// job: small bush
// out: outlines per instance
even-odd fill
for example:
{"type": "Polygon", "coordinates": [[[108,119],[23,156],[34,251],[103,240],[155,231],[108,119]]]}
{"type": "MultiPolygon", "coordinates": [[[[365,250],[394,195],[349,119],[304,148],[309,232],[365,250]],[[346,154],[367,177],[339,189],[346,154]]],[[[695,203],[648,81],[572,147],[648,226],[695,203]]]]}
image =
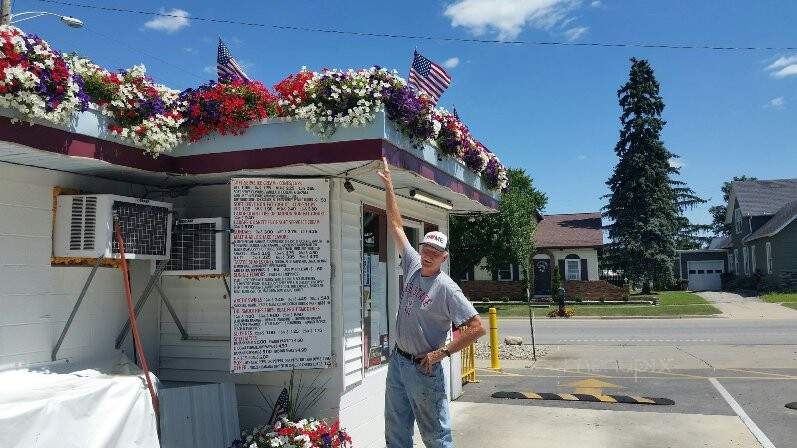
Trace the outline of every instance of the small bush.
{"type": "Polygon", "coordinates": [[[571,307],[564,307],[563,313],[559,314],[559,309],[558,307],[549,311],[547,315],[550,318],[560,317],[569,318],[575,315],[575,310],[571,307]]]}
{"type": "Polygon", "coordinates": [[[728,290],[732,289],[730,288],[731,284],[735,281],[736,277],[734,273],[727,272],[723,272],[721,275],[721,286],[722,290],[728,290]]]}
{"type": "Polygon", "coordinates": [[[774,275],[766,275],[761,278],[757,286],[759,293],[765,293],[778,292],[783,291],[783,286],[780,281],[778,277],[774,275]]]}

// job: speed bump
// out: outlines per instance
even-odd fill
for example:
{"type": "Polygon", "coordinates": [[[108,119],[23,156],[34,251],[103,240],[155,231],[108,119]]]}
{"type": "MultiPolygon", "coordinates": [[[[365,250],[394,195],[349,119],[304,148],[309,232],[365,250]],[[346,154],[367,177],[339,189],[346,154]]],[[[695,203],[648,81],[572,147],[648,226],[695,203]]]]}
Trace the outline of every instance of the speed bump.
{"type": "Polygon", "coordinates": [[[494,398],[511,399],[553,400],[562,401],[579,401],[609,403],[641,404],[650,405],[675,405],[674,401],[667,398],[660,398],[636,396],[574,393],[543,393],[527,392],[499,391],[490,395],[494,398]]]}

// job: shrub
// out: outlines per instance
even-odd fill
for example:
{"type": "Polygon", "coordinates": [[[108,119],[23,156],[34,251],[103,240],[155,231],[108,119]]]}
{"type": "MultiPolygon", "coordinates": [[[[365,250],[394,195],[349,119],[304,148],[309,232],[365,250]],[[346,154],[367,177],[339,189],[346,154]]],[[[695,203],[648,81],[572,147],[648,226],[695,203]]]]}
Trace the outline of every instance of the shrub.
{"type": "Polygon", "coordinates": [[[778,277],[772,274],[761,277],[761,278],[757,286],[760,293],[764,293],[779,292],[783,290],[783,286],[780,281],[778,277]]]}
{"type": "Polygon", "coordinates": [[[575,315],[575,310],[571,307],[564,307],[563,312],[564,313],[560,313],[558,307],[549,311],[547,315],[550,318],[560,317],[569,318],[575,315]]]}
{"type": "Polygon", "coordinates": [[[561,285],[560,273],[559,270],[558,263],[555,262],[555,260],[550,260],[553,266],[551,270],[551,296],[555,298],[561,285]]]}

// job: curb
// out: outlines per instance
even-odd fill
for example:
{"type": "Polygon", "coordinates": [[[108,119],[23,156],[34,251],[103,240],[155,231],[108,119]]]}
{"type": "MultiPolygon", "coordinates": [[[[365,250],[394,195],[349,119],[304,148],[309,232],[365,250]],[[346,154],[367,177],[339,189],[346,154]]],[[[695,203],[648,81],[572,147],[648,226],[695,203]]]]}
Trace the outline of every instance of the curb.
{"type": "Polygon", "coordinates": [[[636,396],[583,394],[552,393],[519,392],[507,391],[500,391],[492,394],[491,398],[518,399],[545,400],[568,401],[579,401],[609,403],[639,404],[646,405],[674,405],[675,401],[665,398],[660,398],[636,396]]]}
{"type": "MultiPolygon", "coordinates": [[[[662,316],[575,316],[568,318],[556,318],[538,317],[534,320],[586,320],[609,319],[672,319],[695,318],[726,318],[723,314],[710,314],[708,315],[684,315],[662,316]]],[[[528,317],[510,316],[503,317],[499,316],[499,319],[513,320],[518,319],[528,320],[528,317]]]]}

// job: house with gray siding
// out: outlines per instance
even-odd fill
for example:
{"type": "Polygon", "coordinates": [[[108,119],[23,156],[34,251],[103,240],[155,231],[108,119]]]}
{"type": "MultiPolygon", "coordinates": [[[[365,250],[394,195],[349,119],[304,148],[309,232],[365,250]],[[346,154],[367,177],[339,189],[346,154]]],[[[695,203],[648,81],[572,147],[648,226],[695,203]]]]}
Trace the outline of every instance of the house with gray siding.
{"type": "Polygon", "coordinates": [[[727,250],[729,270],[739,276],[745,277],[754,275],[771,276],[786,287],[797,288],[797,179],[781,179],[777,180],[733,181],[727,207],[726,222],[733,224],[730,240],[727,250]]]}

